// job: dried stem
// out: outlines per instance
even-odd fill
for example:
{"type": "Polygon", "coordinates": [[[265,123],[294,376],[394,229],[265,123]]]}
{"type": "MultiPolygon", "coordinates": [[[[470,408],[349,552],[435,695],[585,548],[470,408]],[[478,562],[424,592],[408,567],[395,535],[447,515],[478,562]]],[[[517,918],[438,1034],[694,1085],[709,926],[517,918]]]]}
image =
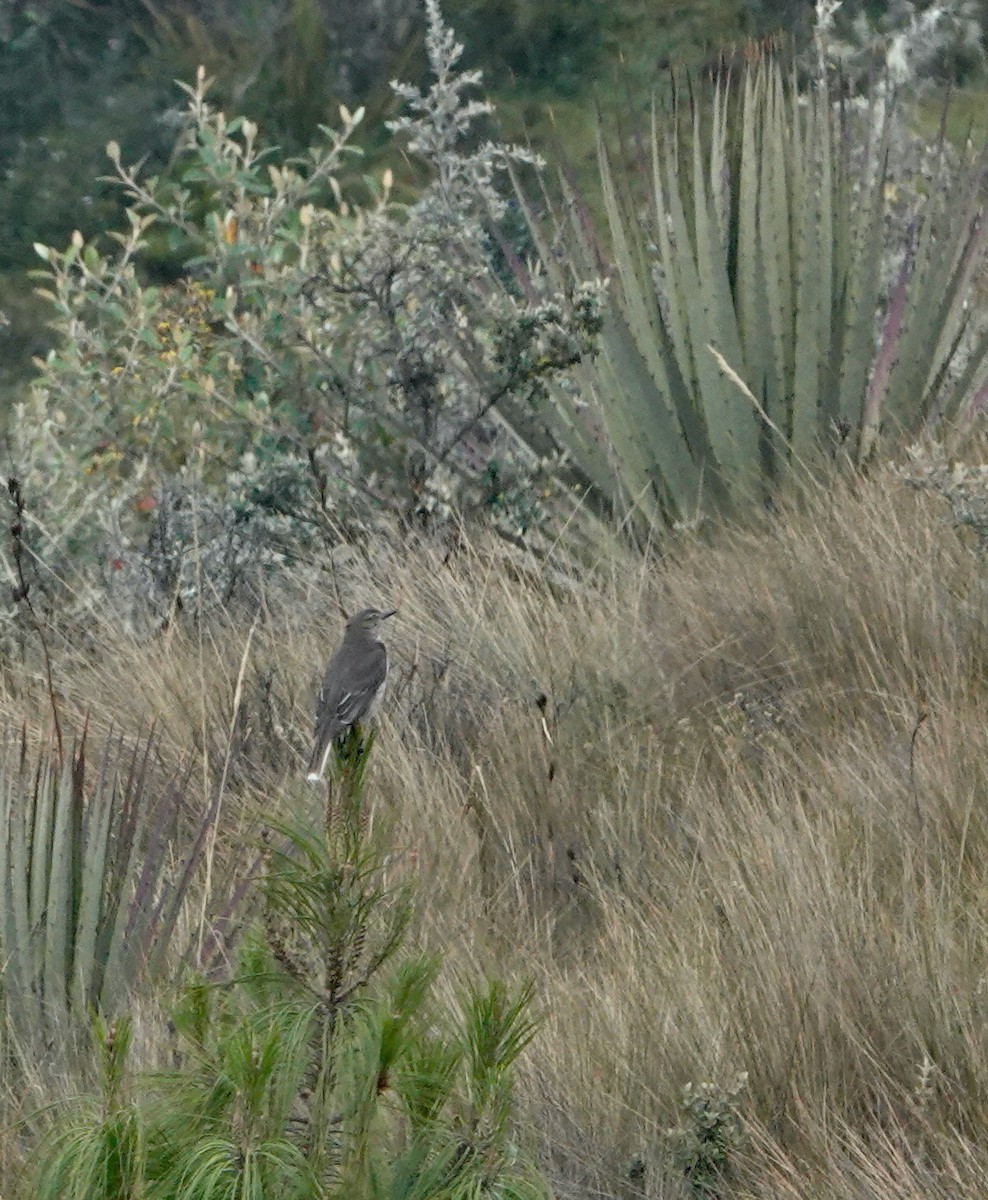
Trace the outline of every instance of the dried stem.
{"type": "Polygon", "coordinates": [[[24,525],[26,510],[21,483],[16,477],[10,476],[7,483],[8,492],[15,509],[15,518],[10,528],[13,558],[17,580],[12,589],[12,599],[15,604],[23,604],[28,612],[40,642],[45,669],[46,685],[52,712],[59,763],[64,761],[63,742],[58,703],[55,690],[51,659],[42,623],[30,597],[30,583],[26,577],[24,561],[26,554],[24,542],[24,525]]]}

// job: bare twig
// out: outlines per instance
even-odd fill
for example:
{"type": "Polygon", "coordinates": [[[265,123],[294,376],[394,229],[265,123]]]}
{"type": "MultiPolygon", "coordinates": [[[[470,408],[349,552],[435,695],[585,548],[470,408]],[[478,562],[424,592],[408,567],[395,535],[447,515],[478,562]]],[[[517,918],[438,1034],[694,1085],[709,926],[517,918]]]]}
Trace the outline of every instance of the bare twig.
{"type": "Polygon", "coordinates": [[[10,528],[13,558],[17,580],[12,589],[12,598],[15,604],[23,604],[27,610],[38,635],[44,661],[47,690],[52,712],[59,763],[63,761],[63,743],[58,703],[55,690],[51,659],[42,623],[30,597],[30,584],[26,577],[24,566],[25,549],[24,534],[25,504],[20,480],[11,475],[7,483],[8,492],[15,509],[15,518],[10,528]]]}

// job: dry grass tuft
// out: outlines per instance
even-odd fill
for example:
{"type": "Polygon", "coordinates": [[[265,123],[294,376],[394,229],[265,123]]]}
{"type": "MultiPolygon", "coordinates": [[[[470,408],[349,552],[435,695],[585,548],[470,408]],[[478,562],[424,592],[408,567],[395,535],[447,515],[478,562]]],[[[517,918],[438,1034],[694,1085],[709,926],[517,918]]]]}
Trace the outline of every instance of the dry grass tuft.
{"type": "MultiPolygon", "coordinates": [[[[421,886],[420,941],[448,953],[450,988],[465,973],[535,976],[545,1021],[523,1069],[523,1112],[560,1196],[690,1196],[701,1192],[669,1163],[667,1128],[682,1124],[681,1089],[707,1080],[723,1089],[747,1072],[739,1104],[746,1128],[727,1195],[812,1200],[970,1198],[986,1195],[988,1099],[988,696],[983,568],[946,523],[937,502],[879,474],[850,493],[821,494],[758,530],[736,530],[649,560],[617,549],[577,580],[551,579],[483,540],[384,547],[339,568],[324,587],[276,597],[254,628],[233,616],[199,636],[174,629],[143,646],[108,635],[96,651],[59,651],[57,670],[67,712],[134,729],[154,721],[169,754],[194,755],[204,798],[225,787],[223,829],[214,851],[213,878],[226,881],[246,868],[252,840],[279,795],[301,802],[311,694],[340,625],[339,607],[379,602],[401,606],[392,632],[393,684],[373,774],[374,818],[395,822],[395,872],[418,874],[421,886]]],[[[42,686],[0,696],[10,719],[46,721],[42,686]]]]}

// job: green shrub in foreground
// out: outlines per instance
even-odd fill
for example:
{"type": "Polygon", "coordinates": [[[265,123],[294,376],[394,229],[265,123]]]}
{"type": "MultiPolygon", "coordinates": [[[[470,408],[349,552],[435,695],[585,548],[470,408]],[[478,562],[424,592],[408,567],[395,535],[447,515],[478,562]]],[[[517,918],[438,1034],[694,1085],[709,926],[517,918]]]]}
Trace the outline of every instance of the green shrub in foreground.
{"type": "Polygon", "coordinates": [[[533,1035],[529,988],[509,989],[498,982],[465,991],[452,1011],[435,996],[439,962],[404,950],[411,900],[408,886],[390,887],[384,877],[386,845],[378,835],[368,836],[360,805],[367,746],[350,747],[358,769],[337,771],[321,829],[300,822],[272,836],[267,848],[259,922],[244,945],[234,977],[222,983],[198,979],[186,988],[173,1013],[175,1069],[150,1077],[137,1075],[126,1062],[132,1031],[128,1017],[109,1028],[97,1024],[101,1091],[73,1105],[47,1153],[41,1154],[30,1194],[43,1200],[124,1200],[139,1196],[174,1200],[357,1197],[474,1197],[486,1194],[535,1200],[547,1190],[512,1138],[512,1066],[533,1035]]]}

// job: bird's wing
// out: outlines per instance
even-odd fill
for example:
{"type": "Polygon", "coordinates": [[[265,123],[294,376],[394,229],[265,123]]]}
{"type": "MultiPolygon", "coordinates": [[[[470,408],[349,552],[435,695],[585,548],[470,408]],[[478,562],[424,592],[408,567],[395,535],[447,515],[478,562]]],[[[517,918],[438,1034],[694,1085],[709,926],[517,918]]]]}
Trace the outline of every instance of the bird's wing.
{"type": "Polygon", "coordinates": [[[366,655],[357,673],[348,665],[346,679],[342,680],[339,668],[339,651],[331,660],[317,699],[315,727],[315,742],[308,769],[309,780],[322,779],[331,745],[338,736],[364,716],[385,681],[387,673],[387,653],[383,644],[378,643],[373,652],[366,655]]]}
{"type": "Polygon", "coordinates": [[[385,680],[387,672],[387,654],[383,643],[376,643],[373,653],[366,654],[357,673],[350,669],[345,680],[340,679],[336,655],[331,661],[318,696],[316,711],[316,729],[317,737],[322,733],[332,736],[360,720],[374,699],[385,680]]]}

